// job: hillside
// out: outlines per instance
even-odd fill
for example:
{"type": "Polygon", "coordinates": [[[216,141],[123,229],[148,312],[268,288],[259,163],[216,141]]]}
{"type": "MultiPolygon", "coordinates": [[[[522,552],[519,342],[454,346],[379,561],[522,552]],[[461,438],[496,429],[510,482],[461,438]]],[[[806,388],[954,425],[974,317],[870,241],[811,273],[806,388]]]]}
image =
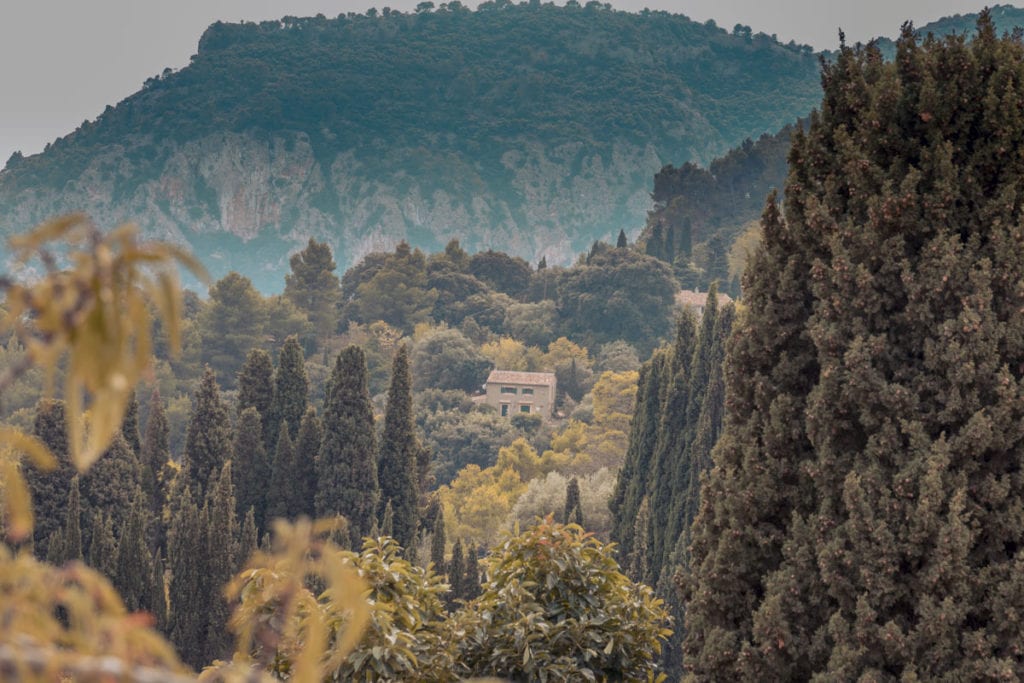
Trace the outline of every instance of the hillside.
{"type": "Polygon", "coordinates": [[[404,240],[434,251],[456,236],[472,251],[494,247],[528,258],[564,263],[596,239],[639,228],[649,207],[650,178],[666,163],[707,162],[748,138],[777,129],[809,111],[820,97],[817,59],[807,47],[781,45],[762,34],[735,33],[663,12],[625,13],[591,2],[587,7],[487,2],[475,12],[451,2],[445,11],[379,16],[352,15],[210,26],[188,68],[151,78],[143,88],[34,157],[13,156],[0,176],[0,231],[11,235],[55,213],[84,209],[103,225],[134,218],[151,234],[191,245],[219,275],[233,268],[249,274],[264,290],[278,287],[287,256],[312,236],[330,243],[342,268],[366,253],[404,240]]]}

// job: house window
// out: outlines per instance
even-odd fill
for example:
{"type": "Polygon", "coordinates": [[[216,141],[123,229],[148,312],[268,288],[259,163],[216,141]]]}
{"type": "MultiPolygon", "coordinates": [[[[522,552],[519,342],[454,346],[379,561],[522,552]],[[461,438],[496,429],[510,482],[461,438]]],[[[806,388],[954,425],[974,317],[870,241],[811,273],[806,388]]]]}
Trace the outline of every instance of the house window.
{"type": "Polygon", "coordinates": [[[509,416],[510,404],[506,403],[502,403],[500,407],[500,412],[501,416],[505,417],[509,416]]]}
{"type": "Polygon", "coordinates": [[[520,412],[523,413],[530,413],[531,411],[530,405],[521,405],[520,408],[520,412]]]}
{"type": "Polygon", "coordinates": [[[521,390],[521,394],[526,395],[533,395],[534,393],[534,389],[532,388],[524,388],[521,390]]]}
{"type": "Polygon", "coordinates": [[[516,394],[518,390],[514,387],[510,387],[504,386],[500,388],[500,394],[516,394]]]}

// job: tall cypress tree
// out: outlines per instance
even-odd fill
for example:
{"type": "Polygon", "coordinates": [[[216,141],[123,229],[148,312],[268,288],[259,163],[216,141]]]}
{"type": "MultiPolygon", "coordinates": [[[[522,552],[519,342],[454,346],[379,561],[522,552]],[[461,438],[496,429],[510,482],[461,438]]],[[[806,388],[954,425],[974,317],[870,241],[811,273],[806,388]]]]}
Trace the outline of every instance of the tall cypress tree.
{"type": "Polygon", "coordinates": [[[449,608],[454,607],[456,599],[464,599],[465,585],[465,558],[461,539],[457,539],[453,546],[451,557],[446,567],[446,571],[450,588],[448,599],[449,608]]]}
{"type": "Polygon", "coordinates": [[[90,517],[90,528],[89,533],[90,541],[87,562],[91,567],[109,578],[114,575],[116,567],[115,562],[117,545],[110,516],[101,509],[93,511],[90,517]]]}
{"type": "Polygon", "coordinates": [[[568,524],[572,523],[582,526],[583,522],[581,504],[579,483],[577,477],[572,477],[566,487],[566,496],[563,515],[564,523],[568,524]]]}
{"type": "Polygon", "coordinates": [[[270,477],[260,484],[267,490],[267,506],[261,510],[254,510],[256,518],[265,520],[261,528],[268,528],[274,518],[290,518],[292,514],[291,508],[294,503],[296,482],[294,478],[295,456],[295,449],[289,434],[289,428],[282,428],[279,432],[278,442],[274,454],[270,477]]]}
{"type": "MultiPolygon", "coordinates": [[[[141,479],[142,487],[149,501],[151,512],[157,525],[162,527],[163,508],[166,502],[167,469],[170,462],[169,427],[162,399],[158,389],[153,390],[149,403],[149,413],[140,452],[140,459],[142,468],[141,479]]],[[[165,535],[162,530],[158,535],[158,546],[162,545],[162,540],[165,535]]]]}
{"type": "Polygon", "coordinates": [[[185,460],[186,474],[196,499],[203,500],[209,487],[212,486],[225,461],[231,456],[231,430],[227,410],[220,398],[220,390],[212,370],[208,366],[204,372],[201,382],[193,397],[192,409],[186,435],[185,460]]]}
{"type": "Polygon", "coordinates": [[[754,266],[764,291],[748,299],[748,329],[736,339],[771,330],[791,343],[777,348],[770,375],[742,365],[763,355],[735,342],[727,392],[730,410],[694,530],[694,563],[687,622],[687,663],[699,678],[959,680],[1020,676],[1024,671],[1021,566],[1024,561],[1024,526],[1017,522],[1023,506],[1024,406],[1024,180],[1024,120],[1018,102],[1024,75],[1024,49],[1018,36],[998,39],[986,12],[970,45],[961,37],[919,40],[906,26],[893,63],[885,63],[875,48],[842,49],[835,63],[824,68],[822,110],[793,144],[784,223],[766,212],[764,245],[754,266]],[[735,410],[734,401],[762,403],[766,394],[776,399],[766,410],[735,410]]]}
{"type": "Polygon", "coordinates": [[[111,524],[115,538],[120,537],[128,520],[138,490],[141,486],[141,466],[137,457],[121,434],[117,433],[108,448],[81,478],[81,491],[84,512],[104,511],[111,524]]]}
{"type": "Polygon", "coordinates": [[[478,550],[476,544],[470,544],[466,554],[465,571],[462,589],[462,598],[468,601],[472,600],[479,596],[481,588],[481,579],[478,561],[478,550]]]}
{"type": "Polygon", "coordinates": [[[266,350],[254,348],[250,350],[238,374],[238,400],[237,407],[239,415],[247,408],[255,408],[261,417],[261,431],[263,435],[265,451],[271,453],[276,443],[276,434],[271,436],[272,415],[274,394],[274,369],[270,354],[266,350]],[[273,437],[275,441],[268,441],[273,437]]]}
{"type": "MultiPolygon", "coordinates": [[[[635,405],[624,463],[619,472],[612,498],[609,504],[613,517],[612,540],[618,544],[620,557],[624,558],[633,556],[635,544],[641,540],[634,533],[634,523],[642,501],[648,494],[647,488],[649,480],[651,463],[659,431],[663,388],[664,351],[658,351],[651,359],[642,365],[639,374],[635,405]]],[[[649,550],[645,535],[643,546],[646,554],[649,550]]],[[[642,577],[633,576],[634,580],[643,581],[642,577]]],[[[649,525],[644,527],[646,534],[649,525]]]]}
{"type": "Polygon", "coordinates": [[[376,520],[380,489],[378,482],[376,437],[372,407],[369,396],[365,355],[358,346],[349,346],[340,353],[336,360],[325,400],[322,443],[316,464],[317,472],[316,513],[319,518],[342,514],[349,520],[353,547],[360,547],[362,537],[370,534],[371,528],[376,520]]]}
{"type": "Polygon", "coordinates": [[[278,436],[277,430],[282,422],[287,422],[290,430],[289,436],[294,441],[308,402],[309,384],[305,368],[304,354],[296,336],[292,335],[287,338],[282,346],[279,356],[277,369],[275,374],[274,397],[272,413],[273,424],[271,428],[273,432],[272,436],[275,444],[278,436]]]}
{"type": "Polygon", "coordinates": [[[280,486],[288,486],[289,482],[271,478],[272,471],[270,458],[264,448],[260,415],[255,408],[249,407],[242,411],[238,419],[232,450],[232,473],[237,504],[237,513],[240,518],[249,508],[253,508],[258,521],[266,519],[268,508],[268,497],[278,495],[276,489],[280,486]]]}
{"type": "Polygon", "coordinates": [[[38,402],[33,427],[33,434],[44,443],[57,460],[57,468],[45,472],[28,463],[24,468],[26,483],[31,494],[35,519],[33,533],[36,556],[42,558],[46,556],[46,541],[52,533],[64,525],[65,507],[75,469],[70,460],[68,446],[64,401],[43,399],[38,402]]]}
{"type": "Polygon", "coordinates": [[[121,431],[129,447],[138,458],[141,451],[141,438],[138,413],[139,407],[136,394],[133,390],[128,401],[122,421],[121,431]]]}
{"type": "Polygon", "coordinates": [[[317,462],[323,439],[323,425],[314,407],[309,406],[303,416],[295,444],[292,475],[292,499],[289,504],[289,513],[293,518],[303,515],[313,518],[317,513],[315,503],[318,485],[317,462]]]}
{"type": "Polygon", "coordinates": [[[130,611],[137,611],[147,608],[151,593],[152,561],[145,537],[145,518],[147,514],[144,502],[144,495],[139,489],[128,518],[117,544],[113,582],[124,602],[125,607],[130,611]]]}
{"type": "Polygon", "coordinates": [[[396,353],[393,364],[380,451],[378,471],[382,500],[391,502],[394,515],[394,536],[402,546],[408,547],[414,540],[418,525],[417,456],[422,447],[415,434],[413,419],[410,375],[407,348],[403,343],[396,353]]]}
{"type": "Polygon", "coordinates": [[[197,669],[206,664],[204,646],[208,620],[207,559],[207,551],[205,533],[205,522],[193,500],[191,490],[183,486],[181,502],[178,506],[169,531],[168,546],[171,578],[169,588],[170,613],[168,619],[169,637],[176,647],[183,661],[197,669]]]}
{"type": "Polygon", "coordinates": [[[215,485],[208,495],[206,504],[208,524],[205,530],[206,566],[205,587],[208,622],[206,626],[205,657],[206,662],[229,658],[233,639],[227,628],[230,608],[221,591],[235,573],[238,551],[239,527],[235,513],[236,503],[232,481],[232,462],[227,462],[222,469],[215,485]]]}
{"type": "Polygon", "coordinates": [[[255,519],[254,511],[250,508],[246,513],[239,530],[239,536],[237,545],[238,551],[234,571],[236,573],[242,569],[245,564],[257,549],[259,536],[255,519]]]}
{"type": "Polygon", "coordinates": [[[446,567],[445,557],[446,543],[443,511],[440,511],[435,518],[431,538],[431,544],[430,559],[434,566],[436,571],[440,573],[445,571],[446,567]]]}
{"type": "Polygon", "coordinates": [[[75,476],[71,482],[63,531],[64,549],[64,561],[79,561],[83,559],[83,548],[81,524],[81,505],[79,483],[79,477],[75,476]]]}

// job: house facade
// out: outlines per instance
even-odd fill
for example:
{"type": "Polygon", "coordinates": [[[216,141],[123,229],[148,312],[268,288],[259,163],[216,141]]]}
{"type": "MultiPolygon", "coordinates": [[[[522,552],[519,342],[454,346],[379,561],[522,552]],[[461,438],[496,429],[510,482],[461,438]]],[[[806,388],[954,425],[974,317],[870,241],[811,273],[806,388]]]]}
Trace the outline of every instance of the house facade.
{"type": "Polygon", "coordinates": [[[556,394],[556,379],[554,373],[520,372],[516,371],[494,370],[489,375],[485,385],[485,403],[497,409],[500,415],[511,418],[515,414],[537,414],[546,420],[552,416],[556,394]]]}

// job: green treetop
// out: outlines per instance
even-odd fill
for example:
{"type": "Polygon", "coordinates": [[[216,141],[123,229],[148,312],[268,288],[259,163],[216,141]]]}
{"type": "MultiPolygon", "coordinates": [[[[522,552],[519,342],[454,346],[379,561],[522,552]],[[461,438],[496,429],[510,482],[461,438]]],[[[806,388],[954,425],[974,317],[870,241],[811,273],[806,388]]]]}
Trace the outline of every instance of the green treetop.
{"type": "Polygon", "coordinates": [[[293,335],[286,339],[279,354],[277,370],[275,374],[273,412],[273,439],[276,444],[277,430],[282,422],[287,422],[290,430],[289,435],[294,442],[308,403],[309,383],[305,368],[305,358],[297,337],[293,335]]]}
{"type": "Polygon", "coordinates": [[[248,407],[256,408],[261,420],[261,432],[263,433],[265,450],[270,453],[275,443],[269,441],[271,428],[274,392],[274,369],[270,354],[262,349],[254,348],[249,351],[238,375],[238,399],[237,408],[239,415],[248,407]]]}

